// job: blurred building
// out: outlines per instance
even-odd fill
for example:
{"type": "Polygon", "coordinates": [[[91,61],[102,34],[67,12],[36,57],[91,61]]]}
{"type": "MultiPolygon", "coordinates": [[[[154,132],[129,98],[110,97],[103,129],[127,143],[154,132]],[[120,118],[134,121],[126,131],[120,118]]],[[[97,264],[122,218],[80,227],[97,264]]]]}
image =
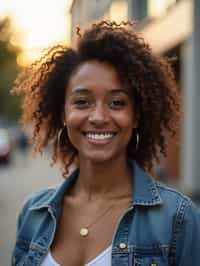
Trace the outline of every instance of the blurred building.
{"type": "Polygon", "coordinates": [[[200,91],[198,87],[200,83],[200,77],[199,73],[200,65],[200,58],[199,54],[200,44],[200,0],[91,0],[71,0],[68,4],[68,12],[70,13],[72,26],[71,35],[72,43],[75,39],[75,29],[77,25],[82,26],[92,21],[102,19],[109,19],[119,22],[123,20],[131,19],[139,21],[137,28],[147,42],[149,42],[154,52],[165,55],[171,56],[175,55],[177,58],[174,68],[177,80],[180,86],[180,89],[183,96],[183,113],[182,126],[179,137],[180,144],[169,138],[168,142],[169,146],[167,158],[162,160],[162,164],[158,167],[160,177],[178,186],[185,192],[192,196],[200,199],[200,178],[198,174],[200,171],[200,165],[199,161],[200,155],[200,149],[198,146],[200,135],[200,115],[198,115],[198,101],[200,98],[200,91]]]}
{"type": "Polygon", "coordinates": [[[76,35],[76,27],[79,26],[83,27],[83,26],[92,21],[95,21],[101,19],[108,19],[118,21],[127,20],[128,18],[128,7],[127,0],[69,0],[68,2],[67,11],[70,13],[71,17],[71,41],[72,43],[75,39],[76,35]]]}
{"type": "Polygon", "coordinates": [[[200,42],[200,0],[195,0],[128,0],[128,13],[129,19],[135,19],[140,21],[138,28],[145,40],[149,42],[155,53],[172,56],[174,55],[178,58],[174,67],[176,76],[183,98],[183,109],[182,126],[179,137],[180,141],[180,146],[172,138],[168,140],[169,146],[167,159],[163,160],[163,168],[170,182],[176,184],[185,192],[189,194],[196,200],[200,201],[200,179],[199,175],[200,169],[200,157],[198,144],[200,135],[200,127],[198,111],[198,102],[200,98],[199,90],[200,78],[199,72],[200,66],[200,58],[199,54],[200,42]]]}

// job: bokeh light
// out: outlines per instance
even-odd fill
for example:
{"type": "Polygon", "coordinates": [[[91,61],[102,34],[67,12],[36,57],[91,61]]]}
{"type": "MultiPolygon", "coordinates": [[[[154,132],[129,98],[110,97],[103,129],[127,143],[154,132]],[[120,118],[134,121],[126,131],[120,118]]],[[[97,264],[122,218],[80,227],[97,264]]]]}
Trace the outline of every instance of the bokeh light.
{"type": "Polygon", "coordinates": [[[69,42],[68,35],[69,37],[68,31],[69,33],[70,28],[66,6],[67,0],[41,0],[0,0],[0,17],[7,16],[11,17],[13,26],[16,33],[11,43],[13,43],[22,47],[22,52],[19,56],[17,60],[20,65],[23,65],[28,63],[39,57],[43,49],[58,43],[65,43],[69,42]]]}

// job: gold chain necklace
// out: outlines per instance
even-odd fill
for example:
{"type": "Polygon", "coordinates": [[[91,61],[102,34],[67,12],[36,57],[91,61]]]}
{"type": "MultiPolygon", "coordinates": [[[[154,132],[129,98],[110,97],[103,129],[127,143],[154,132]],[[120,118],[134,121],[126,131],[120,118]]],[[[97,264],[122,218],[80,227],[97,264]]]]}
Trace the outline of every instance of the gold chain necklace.
{"type": "Polygon", "coordinates": [[[85,237],[87,237],[89,233],[89,228],[91,228],[95,223],[96,225],[96,222],[104,216],[106,215],[106,213],[115,205],[110,205],[112,206],[108,206],[110,207],[106,209],[102,214],[97,217],[96,218],[96,219],[86,226],[81,227],[80,231],[79,232],[80,236],[85,237]]]}

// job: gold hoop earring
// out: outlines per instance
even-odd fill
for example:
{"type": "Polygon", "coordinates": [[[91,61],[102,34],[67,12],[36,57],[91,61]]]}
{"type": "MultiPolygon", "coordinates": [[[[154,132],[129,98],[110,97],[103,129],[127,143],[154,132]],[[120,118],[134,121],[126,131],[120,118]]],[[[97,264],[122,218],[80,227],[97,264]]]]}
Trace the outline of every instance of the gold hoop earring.
{"type": "Polygon", "coordinates": [[[138,149],[139,145],[139,134],[137,129],[135,128],[134,128],[136,136],[136,142],[135,149],[135,153],[138,149]]]}
{"type": "Polygon", "coordinates": [[[60,143],[61,143],[60,139],[63,132],[66,127],[66,126],[65,122],[63,128],[60,129],[58,133],[57,138],[58,147],[60,147],[60,143]]]}

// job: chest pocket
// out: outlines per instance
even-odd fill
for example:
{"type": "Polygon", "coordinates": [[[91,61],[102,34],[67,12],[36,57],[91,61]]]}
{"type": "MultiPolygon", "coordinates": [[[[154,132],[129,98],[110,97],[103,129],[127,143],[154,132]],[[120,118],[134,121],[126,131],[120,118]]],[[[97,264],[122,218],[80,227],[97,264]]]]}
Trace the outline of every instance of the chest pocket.
{"type": "Polygon", "coordinates": [[[163,255],[161,251],[157,250],[143,250],[134,254],[133,262],[132,266],[168,266],[168,261],[166,257],[164,256],[163,255]]]}

